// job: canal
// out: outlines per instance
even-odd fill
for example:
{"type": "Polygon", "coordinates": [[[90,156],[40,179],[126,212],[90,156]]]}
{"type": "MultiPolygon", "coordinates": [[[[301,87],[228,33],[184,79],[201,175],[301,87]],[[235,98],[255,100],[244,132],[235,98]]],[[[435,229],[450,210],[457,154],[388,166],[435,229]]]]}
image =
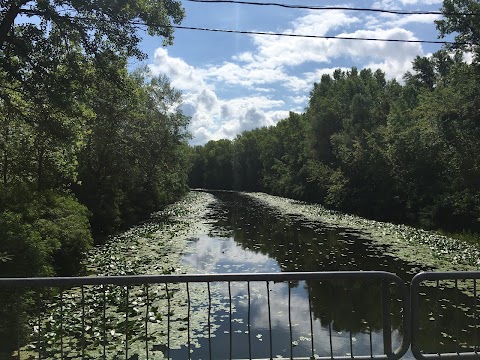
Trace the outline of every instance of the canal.
{"type": "MultiPolygon", "coordinates": [[[[224,359],[312,357],[321,356],[369,356],[383,353],[385,324],[382,309],[382,284],[372,280],[265,282],[240,282],[200,284],[142,287],[93,287],[82,289],[64,289],[60,294],[50,291],[36,311],[42,315],[30,323],[32,341],[22,348],[23,358],[34,357],[39,348],[43,358],[61,358],[61,354],[69,354],[68,358],[125,358],[134,359],[170,357],[174,359],[224,359]]],[[[395,274],[408,284],[417,272],[433,269],[418,262],[397,257],[390,245],[373,240],[357,228],[316,220],[297,214],[291,214],[268,205],[251,195],[232,192],[200,192],[193,192],[182,202],[153,217],[150,221],[112,239],[89,254],[87,267],[92,275],[125,275],[187,273],[243,273],[381,270],[395,274]]],[[[453,351],[460,349],[476,349],[480,346],[477,334],[479,309],[476,297],[447,282],[422,288],[421,345],[425,351],[453,351]]],[[[405,331],[401,324],[402,310],[397,287],[390,284],[389,321],[393,350],[398,347],[405,331]]],[[[408,352],[404,359],[413,358],[408,352]]]]}

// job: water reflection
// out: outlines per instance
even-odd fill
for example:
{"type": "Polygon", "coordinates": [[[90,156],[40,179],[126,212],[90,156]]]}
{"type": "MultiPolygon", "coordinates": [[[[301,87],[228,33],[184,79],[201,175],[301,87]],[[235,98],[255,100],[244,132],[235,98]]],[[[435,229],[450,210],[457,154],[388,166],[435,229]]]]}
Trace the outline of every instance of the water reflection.
{"type": "MultiPolygon", "coordinates": [[[[419,264],[406,262],[389,255],[389,246],[378,244],[351,229],[342,229],[292,216],[285,216],[245,196],[227,192],[214,192],[218,200],[212,207],[207,219],[215,225],[210,234],[201,234],[192,241],[189,253],[185,254],[184,261],[198,271],[209,273],[240,272],[314,271],[381,270],[396,274],[408,283],[415,274],[427,268],[419,264]]],[[[273,284],[270,293],[271,306],[272,344],[274,356],[310,356],[313,327],[313,341],[316,354],[321,356],[340,355],[367,355],[383,353],[383,325],[381,293],[381,284],[373,281],[326,281],[291,284],[273,284]],[[286,314],[289,290],[292,307],[290,314],[286,314]],[[309,319],[309,305],[313,312],[312,326],[309,319]],[[290,334],[288,317],[292,320],[293,326],[290,334]]],[[[253,316],[249,336],[239,324],[232,349],[234,358],[248,358],[254,351],[254,357],[269,357],[268,307],[261,303],[267,296],[255,298],[245,303],[245,284],[236,284],[233,301],[237,316],[244,324],[253,316]],[[243,296],[243,300],[236,300],[236,296],[243,296]]],[[[398,347],[403,331],[401,327],[401,305],[398,299],[398,289],[391,285],[390,290],[392,297],[390,305],[393,345],[394,350],[398,347]]],[[[448,321],[443,323],[439,336],[423,336],[421,340],[423,348],[427,350],[442,349],[451,349],[451,345],[460,344],[463,340],[451,341],[448,321]]],[[[210,343],[219,358],[229,357],[228,342],[230,334],[226,321],[215,335],[215,341],[210,343]]],[[[457,309],[450,309],[443,316],[447,319],[454,318],[461,322],[464,315],[457,309]]],[[[428,316],[436,305],[432,303],[425,308],[422,326],[427,330],[428,316]]],[[[200,348],[195,350],[195,358],[205,356],[206,342],[200,348]]],[[[228,297],[228,290],[217,289],[220,296],[228,297]]],[[[256,292],[261,295],[266,285],[262,284],[256,292]]],[[[429,293],[434,290],[426,288],[425,292],[429,293]]],[[[464,334],[471,341],[472,336],[464,334]]],[[[405,358],[413,358],[410,353],[405,358]]]]}

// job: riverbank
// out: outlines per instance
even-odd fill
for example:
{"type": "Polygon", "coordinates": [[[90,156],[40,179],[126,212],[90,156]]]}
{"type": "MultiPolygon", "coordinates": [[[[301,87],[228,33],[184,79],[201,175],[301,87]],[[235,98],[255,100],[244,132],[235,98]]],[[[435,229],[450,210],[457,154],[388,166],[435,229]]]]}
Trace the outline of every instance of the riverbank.
{"type": "Polygon", "coordinates": [[[345,214],[329,210],[317,204],[311,204],[286,198],[260,193],[241,193],[274,208],[283,213],[293,216],[300,216],[312,221],[318,221],[333,227],[342,227],[352,229],[358,232],[360,236],[368,238],[384,245],[388,245],[392,256],[397,257],[405,261],[416,262],[443,271],[467,271],[478,270],[480,263],[480,246],[469,243],[433,232],[415,228],[408,226],[370,220],[353,215],[345,214]]]}
{"type": "Polygon", "coordinates": [[[204,216],[208,211],[208,206],[215,201],[214,196],[208,193],[191,191],[177,202],[168,206],[162,211],[152,214],[149,220],[107,240],[103,245],[94,248],[89,253],[85,264],[89,275],[97,276],[134,275],[155,275],[175,273],[187,273],[191,270],[181,263],[180,259],[186,248],[189,239],[199,233],[210,232],[210,225],[204,216]]]}

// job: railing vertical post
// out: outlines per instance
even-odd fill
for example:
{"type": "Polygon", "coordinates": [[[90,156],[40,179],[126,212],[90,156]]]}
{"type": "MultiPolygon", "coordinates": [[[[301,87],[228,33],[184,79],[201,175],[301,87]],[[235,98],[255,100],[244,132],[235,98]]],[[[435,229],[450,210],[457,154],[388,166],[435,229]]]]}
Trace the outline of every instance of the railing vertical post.
{"type": "MultiPolygon", "coordinates": [[[[21,345],[20,347],[21,341],[21,329],[22,325],[21,318],[21,314],[23,310],[23,306],[18,306],[16,309],[16,321],[17,329],[16,327],[17,335],[17,360],[21,360],[21,345]]],[[[22,293],[18,290],[18,294],[22,293]]],[[[17,297],[17,298],[21,296],[22,295],[18,296],[17,297]]]]}
{"type": "Polygon", "coordinates": [[[382,307],[383,315],[382,313],[383,327],[383,337],[384,355],[392,355],[392,340],[391,327],[390,304],[390,299],[391,301],[390,292],[390,285],[388,280],[382,280],[382,307]]]}
{"type": "Polygon", "coordinates": [[[232,358],[232,313],[232,302],[231,285],[230,281],[228,281],[228,285],[229,301],[229,359],[231,360],[232,358]]]}

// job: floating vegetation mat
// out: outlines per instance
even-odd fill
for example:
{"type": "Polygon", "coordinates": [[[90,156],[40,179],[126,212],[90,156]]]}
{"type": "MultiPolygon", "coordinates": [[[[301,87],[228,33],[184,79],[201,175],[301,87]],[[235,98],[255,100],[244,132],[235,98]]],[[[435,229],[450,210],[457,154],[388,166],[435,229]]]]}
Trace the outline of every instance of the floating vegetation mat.
{"type": "MultiPolygon", "coordinates": [[[[200,338],[215,336],[219,316],[227,310],[223,296],[213,284],[209,290],[206,284],[161,284],[120,286],[114,285],[88,286],[60,289],[43,289],[38,293],[33,318],[29,326],[32,332],[30,336],[31,342],[21,349],[21,359],[45,358],[52,359],[95,359],[103,357],[108,359],[127,358],[131,359],[164,358],[171,352],[198,347],[200,338]]],[[[152,275],[189,273],[193,271],[181,263],[181,257],[191,237],[199,233],[208,233],[210,226],[204,215],[209,211],[207,206],[216,200],[211,194],[200,192],[190,192],[184,199],[153,215],[150,220],[108,240],[104,245],[96,247],[88,254],[86,266],[91,276],[152,275]]]]}
{"type": "Polygon", "coordinates": [[[359,237],[366,237],[382,244],[388,245],[392,255],[406,261],[418,263],[444,271],[478,270],[480,263],[480,247],[455,239],[440,235],[434,232],[415,228],[408,226],[370,220],[356,216],[329,210],[317,204],[312,204],[262,193],[242,193],[266,205],[275,208],[282,214],[299,217],[312,221],[319,221],[330,227],[335,227],[352,229],[358,232],[359,237]]]}

